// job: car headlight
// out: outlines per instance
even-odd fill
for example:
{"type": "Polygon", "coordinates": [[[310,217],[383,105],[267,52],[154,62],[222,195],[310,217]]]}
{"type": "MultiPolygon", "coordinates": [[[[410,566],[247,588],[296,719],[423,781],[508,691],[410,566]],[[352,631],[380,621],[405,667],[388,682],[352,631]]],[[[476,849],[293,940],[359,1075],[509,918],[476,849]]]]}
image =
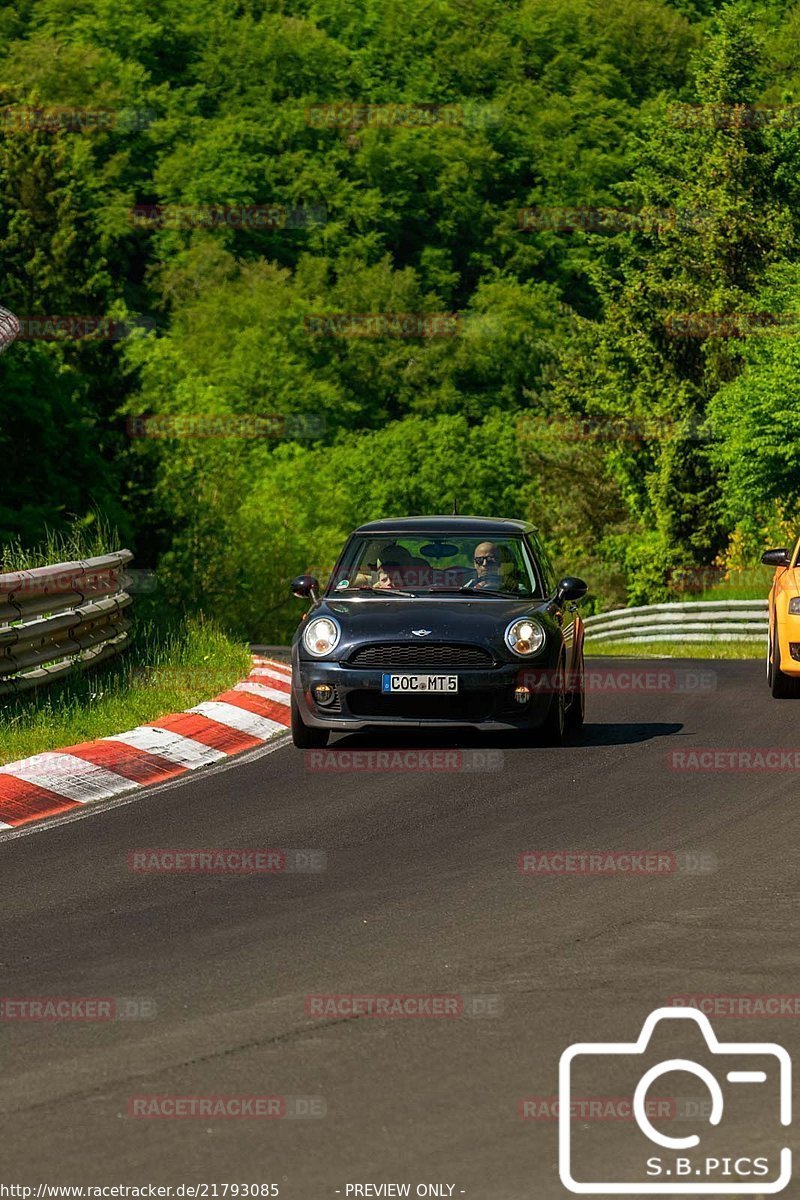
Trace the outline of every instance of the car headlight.
{"type": "Polygon", "coordinates": [[[789,601],[788,612],[791,615],[800,615],[800,597],[794,598],[789,601]]]}
{"type": "Polygon", "coordinates": [[[341,630],[337,621],[327,617],[321,617],[310,620],[303,633],[303,644],[308,653],[315,657],[323,657],[330,653],[337,645],[341,636],[341,630]]]}
{"type": "Polygon", "coordinates": [[[513,653],[523,657],[529,656],[538,652],[545,643],[545,631],[540,623],[530,618],[522,618],[511,623],[505,631],[505,643],[513,653]]]}

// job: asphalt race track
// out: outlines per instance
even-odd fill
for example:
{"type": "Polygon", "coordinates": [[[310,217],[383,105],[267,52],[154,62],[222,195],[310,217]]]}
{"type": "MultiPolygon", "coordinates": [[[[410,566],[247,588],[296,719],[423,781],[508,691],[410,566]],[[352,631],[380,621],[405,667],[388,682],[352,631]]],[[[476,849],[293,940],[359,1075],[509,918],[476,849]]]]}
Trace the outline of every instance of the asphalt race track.
{"type": "MultiPolygon", "coordinates": [[[[452,1195],[499,1200],[560,1197],[557,1121],[521,1117],[523,1098],[557,1096],[559,1055],[574,1041],[634,1041],[647,1014],[677,994],[787,997],[799,991],[800,773],[796,770],[674,770],[667,759],[674,750],[798,747],[800,704],[769,699],[760,661],[701,663],[674,660],[667,668],[713,672],[715,687],[590,694],[584,732],[563,749],[527,747],[505,737],[339,738],[334,747],[461,747],[502,752],[494,771],[313,771],[289,744],[268,749],[122,802],[3,838],[0,847],[3,895],[0,965],[3,997],[123,997],[146,1001],[143,1018],[96,1021],[0,1020],[0,1150],[5,1180],[24,1184],[279,1183],[281,1197],[320,1200],[356,1184],[399,1182],[453,1186],[452,1195]],[[140,874],[129,869],[128,855],[140,848],[287,847],[324,851],[324,871],[258,876],[140,874]],[[325,1115],[279,1119],[135,1119],[128,1114],[130,1097],[268,1095],[324,1102],[325,1115]],[[520,853],[593,849],[678,855],[668,873],[526,875],[517,868],[520,853]],[[470,1009],[452,1019],[308,1015],[306,996],[331,995],[457,995],[470,1009]]],[[[773,1144],[778,1115],[755,1087],[732,1110],[735,1152],[756,1154],[773,1144]]],[[[800,1016],[732,1017],[712,1021],[720,1038],[777,1042],[800,1052],[800,1016]]],[[[590,1128],[597,1170],[615,1170],[631,1137],[631,1121],[609,1119],[590,1128]]],[[[616,1081],[594,1074],[597,1095],[617,1097],[616,1081]]]]}

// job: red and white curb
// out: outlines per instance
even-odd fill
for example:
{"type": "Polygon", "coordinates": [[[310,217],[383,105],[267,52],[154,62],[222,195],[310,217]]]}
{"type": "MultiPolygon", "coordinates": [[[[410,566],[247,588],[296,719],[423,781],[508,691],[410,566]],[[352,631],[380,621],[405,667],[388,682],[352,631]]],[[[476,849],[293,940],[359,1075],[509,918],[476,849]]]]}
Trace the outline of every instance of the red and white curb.
{"type": "Polygon", "coordinates": [[[229,690],[183,713],[168,715],[114,736],[40,754],[0,767],[0,832],[141,788],[153,786],[259,746],[285,731],[290,724],[291,665],[254,655],[250,676],[229,690]]]}

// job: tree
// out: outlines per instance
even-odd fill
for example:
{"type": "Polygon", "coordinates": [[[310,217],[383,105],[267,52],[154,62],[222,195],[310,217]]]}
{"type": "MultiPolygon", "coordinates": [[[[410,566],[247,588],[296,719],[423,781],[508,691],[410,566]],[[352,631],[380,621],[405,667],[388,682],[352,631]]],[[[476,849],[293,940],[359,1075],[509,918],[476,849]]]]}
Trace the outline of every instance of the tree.
{"type": "Polygon", "coordinates": [[[753,104],[763,83],[764,50],[746,4],[733,3],[722,9],[695,66],[695,95],[702,120],[688,129],[682,126],[683,113],[671,114],[663,103],[653,108],[624,197],[639,214],[640,227],[604,243],[601,234],[592,235],[600,256],[592,275],[603,302],[603,321],[586,324],[565,355],[565,374],[552,391],[555,406],[609,422],[629,422],[644,432],[640,443],[627,441],[613,455],[613,467],[642,534],[624,544],[625,565],[632,571],[631,597],[641,599],[663,589],[673,567],[714,557],[725,543],[726,533],[715,467],[704,427],[708,402],[718,388],[741,371],[741,357],[736,345],[715,334],[714,316],[751,309],[754,293],[769,266],[794,250],[796,239],[785,190],[775,184],[795,150],[780,136],[738,119],[732,107],[753,104]],[[695,314],[700,336],[684,337],[676,315],[695,314]],[[717,125],[714,105],[731,115],[717,125]]]}

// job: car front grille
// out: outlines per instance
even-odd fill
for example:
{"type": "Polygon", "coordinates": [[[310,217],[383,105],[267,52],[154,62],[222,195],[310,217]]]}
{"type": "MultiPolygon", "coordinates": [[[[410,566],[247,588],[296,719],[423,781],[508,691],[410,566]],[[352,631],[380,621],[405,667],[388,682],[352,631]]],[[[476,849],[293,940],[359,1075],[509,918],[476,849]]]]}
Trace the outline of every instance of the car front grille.
{"type": "Polygon", "coordinates": [[[351,667],[367,669],[390,669],[422,667],[436,669],[459,667],[485,668],[494,666],[492,655],[483,647],[453,643],[416,642],[382,643],[358,647],[352,654],[347,664],[351,667]]]}

